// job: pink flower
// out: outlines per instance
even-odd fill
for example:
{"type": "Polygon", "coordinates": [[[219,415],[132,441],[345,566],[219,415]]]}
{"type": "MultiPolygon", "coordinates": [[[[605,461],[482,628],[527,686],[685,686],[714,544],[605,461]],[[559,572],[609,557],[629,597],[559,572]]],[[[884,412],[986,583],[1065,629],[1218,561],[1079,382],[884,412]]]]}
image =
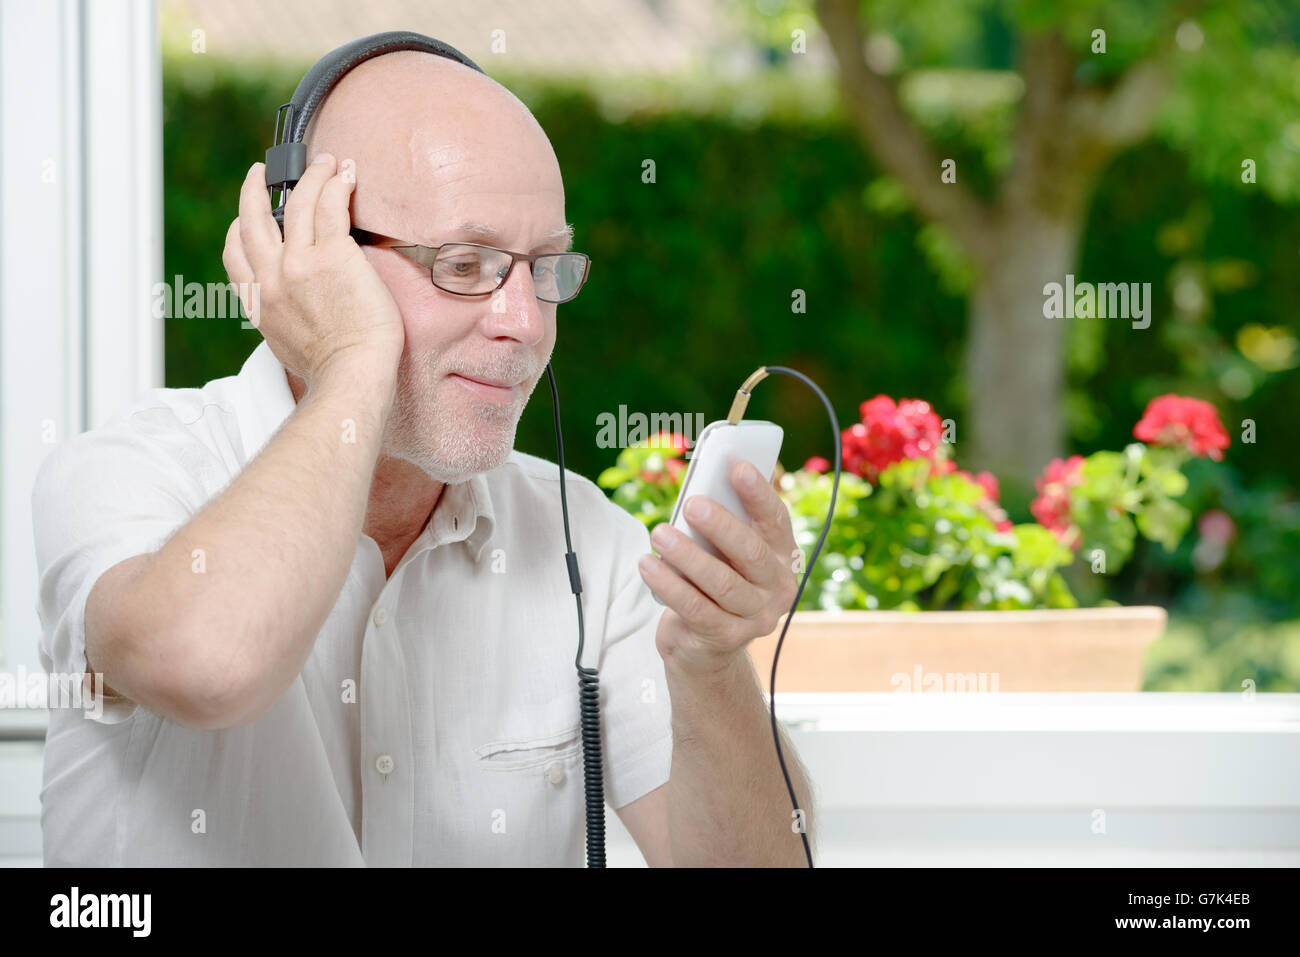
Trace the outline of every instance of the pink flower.
{"type": "Polygon", "coordinates": [[[1223,458],[1222,451],[1229,446],[1229,438],[1214,406],[1205,401],[1169,393],[1151,400],[1133,431],[1134,436],[1142,441],[1161,446],[1182,447],[1199,456],[1207,456],[1217,462],[1223,458]]]}
{"type": "Polygon", "coordinates": [[[820,474],[828,472],[832,465],[824,457],[814,456],[808,459],[803,466],[803,470],[813,472],[820,474]]]}
{"type": "Polygon", "coordinates": [[[1236,527],[1231,517],[1225,512],[1217,509],[1205,512],[1198,521],[1198,530],[1201,538],[1220,546],[1226,546],[1236,538],[1236,527]]]}
{"type": "Polygon", "coordinates": [[[984,488],[989,499],[996,503],[1000,501],[1000,488],[997,478],[990,472],[986,471],[981,471],[974,476],[973,480],[984,488]]]}
{"type": "MultiPolygon", "coordinates": [[[[846,467],[873,483],[884,468],[903,459],[925,458],[940,463],[942,422],[924,400],[903,399],[896,403],[891,397],[881,394],[860,405],[861,422],[844,431],[842,438],[846,467]]],[[[941,475],[952,467],[940,465],[941,475]]]]}
{"type": "Polygon", "coordinates": [[[1069,490],[1082,482],[1083,455],[1074,455],[1066,459],[1054,459],[1035,482],[1035,488],[1039,494],[1030,505],[1031,512],[1039,523],[1050,531],[1062,542],[1076,549],[1080,541],[1079,530],[1074,526],[1070,516],[1070,501],[1069,490]]]}

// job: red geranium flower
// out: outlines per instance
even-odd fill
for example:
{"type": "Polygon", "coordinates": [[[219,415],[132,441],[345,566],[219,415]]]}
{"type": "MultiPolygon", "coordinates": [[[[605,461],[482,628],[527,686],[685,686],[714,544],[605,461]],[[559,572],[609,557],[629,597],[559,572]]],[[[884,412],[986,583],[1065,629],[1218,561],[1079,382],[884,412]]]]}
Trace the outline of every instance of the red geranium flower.
{"type": "Polygon", "coordinates": [[[1074,548],[1079,545],[1079,535],[1070,518],[1070,501],[1069,490],[1082,482],[1083,455],[1074,455],[1066,459],[1054,459],[1035,482],[1035,487],[1039,494],[1030,505],[1030,509],[1036,520],[1055,535],[1058,539],[1074,548]]]}
{"type": "Polygon", "coordinates": [[[1214,406],[1208,402],[1170,393],[1151,400],[1133,431],[1134,436],[1142,441],[1161,446],[1182,447],[1199,456],[1207,456],[1217,462],[1223,458],[1222,451],[1229,446],[1229,438],[1214,406]]]}
{"type": "Polygon", "coordinates": [[[912,399],[903,399],[896,403],[891,397],[882,394],[863,403],[860,407],[862,422],[845,430],[842,437],[845,466],[873,483],[884,468],[903,459],[925,458],[936,462],[942,472],[951,471],[951,465],[945,466],[940,456],[942,423],[927,401],[912,399]]]}
{"type": "Polygon", "coordinates": [[[828,472],[831,466],[828,460],[822,457],[814,456],[808,459],[803,466],[803,470],[814,472],[820,474],[828,472]]]}

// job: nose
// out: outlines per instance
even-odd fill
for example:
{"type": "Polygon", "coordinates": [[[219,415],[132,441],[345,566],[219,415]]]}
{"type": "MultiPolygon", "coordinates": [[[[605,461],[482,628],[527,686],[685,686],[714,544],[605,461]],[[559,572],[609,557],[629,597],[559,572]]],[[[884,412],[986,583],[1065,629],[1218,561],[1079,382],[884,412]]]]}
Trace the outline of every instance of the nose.
{"type": "Polygon", "coordinates": [[[493,338],[504,336],[515,339],[526,345],[535,345],[544,338],[546,317],[542,310],[543,303],[537,298],[531,264],[519,260],[514,266],[506,282],[488,298],[486,323],[493,338]]]}

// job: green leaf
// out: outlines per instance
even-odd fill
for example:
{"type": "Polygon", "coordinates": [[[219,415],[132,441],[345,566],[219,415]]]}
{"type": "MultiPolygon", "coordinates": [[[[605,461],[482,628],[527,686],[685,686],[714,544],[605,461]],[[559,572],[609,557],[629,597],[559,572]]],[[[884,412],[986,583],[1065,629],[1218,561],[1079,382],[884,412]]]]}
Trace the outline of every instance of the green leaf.
{"type": "Polygon", "coordinates": [[[1181,540],[1190,523],[1191,513],[1183,506],[1167,499],[1161,499],[1148,504],[1137,516],[1137,528],[1147,539],[1158,542],[1168,551],[1173,551],[1181,540]]]}

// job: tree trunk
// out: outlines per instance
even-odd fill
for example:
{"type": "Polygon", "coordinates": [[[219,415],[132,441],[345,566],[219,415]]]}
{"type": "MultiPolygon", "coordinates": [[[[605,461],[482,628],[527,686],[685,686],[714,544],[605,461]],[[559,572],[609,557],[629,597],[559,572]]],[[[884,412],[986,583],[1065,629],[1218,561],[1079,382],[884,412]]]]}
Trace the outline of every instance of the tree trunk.
{"type": "Polygon", "coordinates": [[[966,357],[969,421],[965,451],[958,432],[958,460],[965,467],[991,470],[1022,495],[1049,460],[1063,452],[1064,346],[1067,320],[1044,318],[1045,283],[1063,283],[1076,264],[1080,222],[1046,217],[1029,209],[1016,215],[999,221],[971,300],[970,328],[966,357]]]}

